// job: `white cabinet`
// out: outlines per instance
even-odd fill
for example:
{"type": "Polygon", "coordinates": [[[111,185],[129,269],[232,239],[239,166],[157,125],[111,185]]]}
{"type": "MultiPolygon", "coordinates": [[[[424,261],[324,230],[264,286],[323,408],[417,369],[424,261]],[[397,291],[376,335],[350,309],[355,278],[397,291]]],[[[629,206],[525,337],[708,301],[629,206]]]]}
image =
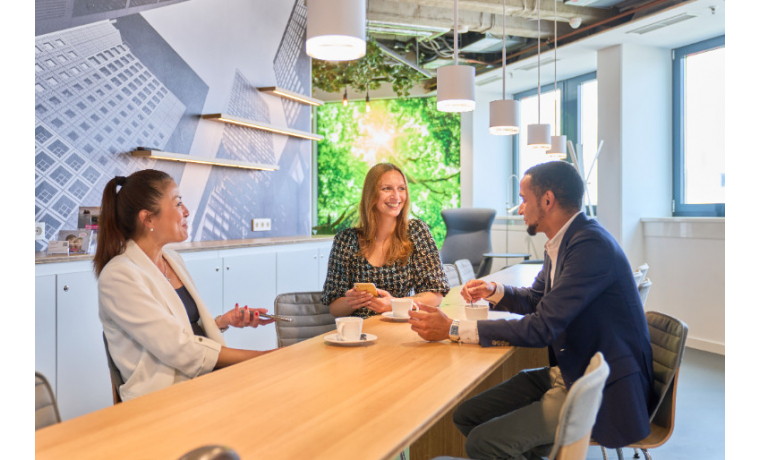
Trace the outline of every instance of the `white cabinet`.
{"type": "Polygon", "coordinates": [[[41,373],[48,379],[55,393],[56,386],[56,275],[51,275],[35,276],[35,370],[41,373]]]}
{"type": "MultiPolygon", "coordinates": [[[[249,308],[266,308],[271,313],[277,293],[276,287],[277,283],[277,254],[273,252],[224,257],[224,311],[231,309],[238,303],[240,307],[249,306],[249,308]]],[[[257,350],[268,350],[277,347],[276,333],[274,323],[254,329],[250,328],[239,329],[230,327],[224,334],[225,341],[229,347],[257,350]]]]}
{"type": "Polygon", "coordinates": [[[277,293],[296,292],[321,291],[325,282],[330,251],[330,245],[322,245],[303,249],[277,252],[277,293]]]}
{"type": "Polygon", "coordinates": [[[186,266],[199,293],[204,302],[211,313],[215,317],[225,312],[224,308],[223,291],[224,287],[223,280],[223,259],[219,258],[204,259],[188,258],[183,258],[186,266]]]}
{"type": "Polygon", "coordinates": [[[97,285],[92,269],[84,272],[65,273],[57,275],[56,293],[57,297],[57,398],[62,419],[68,419],[106,407],[113,403],[111,385],[103,339],[103,329],[98,316],[97,285]]]}
{"type": "Polygon", "coordinates": [[[319,280],[318,281],[318,286],[317,290],[322,290],[327,276],[329,258],[331,250],[331,243],[327,244],[327,245],[319,247],[318,252],[319,256],[318,271],[319,280]]]}

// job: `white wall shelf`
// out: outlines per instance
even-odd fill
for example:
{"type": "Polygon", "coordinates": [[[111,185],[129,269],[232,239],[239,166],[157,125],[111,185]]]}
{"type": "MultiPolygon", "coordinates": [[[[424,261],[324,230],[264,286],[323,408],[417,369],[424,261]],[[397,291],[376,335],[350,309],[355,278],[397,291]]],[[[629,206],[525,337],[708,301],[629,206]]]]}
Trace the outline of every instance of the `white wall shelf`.
{"type": "Polygon", "coordinates": [[[273,86],[271,87],[262,87],[256,88],[261,92],[287,99],[303,104],[314,106],[320,106],[324,104],[324,101],[294,92],[280,87],[273,86]]]}
{"type": "Polygon", "coordinates": [[[276,165],[263,164],[246,162],[234,160],[213,158],[160,151],[161,150],[142,150],[138,149],[131,152],[132,157],[142,157],[160,160],[174,161],[225,167],[230,167],[244,169],[258,170],[275,171],[280,168],[276,165]]]}
{"type": "Polygon", "coordinates": [[[244,118],[238,117],[223,113],[209,114],[202,115],[202,118],[214,121],[230,124],[267,131],[274,133],[301,138],[309,140],[323,140],[324,136],[308,132],[287,128],[278,127],[261,122],[250,120],[244,118]]]}

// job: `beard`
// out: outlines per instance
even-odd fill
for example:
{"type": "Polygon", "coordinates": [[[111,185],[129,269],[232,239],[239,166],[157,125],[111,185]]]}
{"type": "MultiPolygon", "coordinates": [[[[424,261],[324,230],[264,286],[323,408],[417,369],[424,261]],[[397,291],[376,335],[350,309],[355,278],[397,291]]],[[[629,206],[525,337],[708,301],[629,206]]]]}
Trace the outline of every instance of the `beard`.
{"type": "Polygon", "coordinates": [[[528,224],[527,231],[527,232],[530,236],[534,236],[537,234],[537,230],[538,226],[544,218],[545,216],[545,212],[543,209],[539,209],[539,214],[536,220],[533,224],[528,224]]]}

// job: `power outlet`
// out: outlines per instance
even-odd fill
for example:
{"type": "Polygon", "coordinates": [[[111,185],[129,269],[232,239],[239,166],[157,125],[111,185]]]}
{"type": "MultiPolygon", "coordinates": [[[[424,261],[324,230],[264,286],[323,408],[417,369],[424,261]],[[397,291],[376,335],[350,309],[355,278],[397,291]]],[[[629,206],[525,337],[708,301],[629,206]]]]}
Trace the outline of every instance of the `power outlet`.
{"type": "Polygon", "coordinates": [[[271,218],[256,218],[252,220],[252,231],[256,232],[257,231],[267,231],[271,230],[271,218]]]}
{"type": "Polygon", "coordinates": [[[45,238],[45,223],[43,222],[36,222],[35,235],[35,240],[41,240],[45,238]]]}

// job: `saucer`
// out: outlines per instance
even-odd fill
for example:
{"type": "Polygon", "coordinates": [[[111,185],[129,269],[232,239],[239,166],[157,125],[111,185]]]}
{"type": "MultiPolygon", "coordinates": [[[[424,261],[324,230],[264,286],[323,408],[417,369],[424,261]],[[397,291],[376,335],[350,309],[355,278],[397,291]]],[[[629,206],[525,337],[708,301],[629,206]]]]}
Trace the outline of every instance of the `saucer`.
{"type": "Polygon", "coordinates": [[[382,315],[383,317],[397,322],[407,321],[411,318],[409,316],[399,317],[393,316],[393,312],[383,312],[382,315]]]}
{"type": "Polygon", "coordinates": [[[366,333],[366,340],[346,341],[340,340],[337,333],[332,333],[334,334],[329,334],[324,337],[325,341],[329,343],[337,345],[352,346],[360,345],[371,342],[377,340],[377,336],[372,334],[366,333]]]}

